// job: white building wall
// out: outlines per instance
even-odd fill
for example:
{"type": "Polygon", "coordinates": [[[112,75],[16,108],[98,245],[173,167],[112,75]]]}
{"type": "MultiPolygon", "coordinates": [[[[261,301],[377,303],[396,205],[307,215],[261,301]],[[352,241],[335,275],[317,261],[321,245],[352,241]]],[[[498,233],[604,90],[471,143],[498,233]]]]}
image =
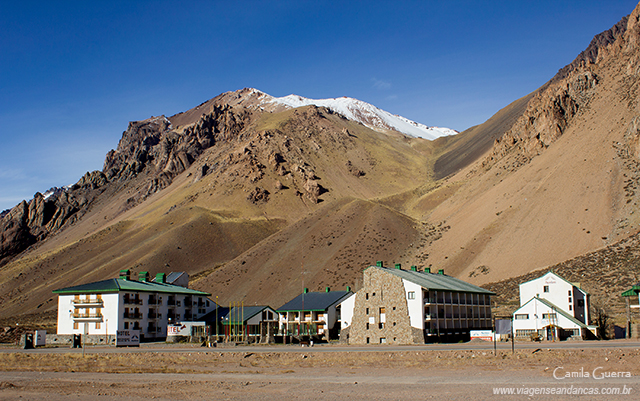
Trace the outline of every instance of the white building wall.
{"type": "Polygon", "coordinates": [[[117,330],[121,329],[121,319],[118,318],[122,316],[121,311],[120,298],[118,293],[110,294],[82,294],[80,297],[81,300],[87,299],[94,300],[100,295],[103,303],[101,308],[78,306],[74,303],[75,295],[59,295],[58,300],[58,318],[57,333],[61,335],[82,334],[87,333],[91,335],[115,335],[117,330]],[[102,318],[86,319],[82,319],[74,318],[74,313],[87,313],[94,314],[100,312],[102,318]],[[74,322],[77,322],[77,328],[74,330],[74,322]],[[99,323],[99,328],[96,328],[96,323],[99,323]]]}
{"type": "Polygon", "coordinates": [[[424,328],[423,298],[422,291],[422,287],[419,285],[406,280],[402,279],[405,291],[405,298],[407,301],[408,311],[410,319],[410,323],[412,327],[422,329],[424,328]],[[413,299],[409,299],[410,293],[413,293],[413,299]]]}
{"type": "Polygon", "coordinates": [[[520,308],[514,313],[513,328],[515,334],[517,330],[539,330],[553,323],[565,329],[580,329],[580,326],[579,326],[559,313],[537,299],[533,299],[533,300],[520,308]],[[552,313],[556,313],[556,322],[553,322],[549,319],[543,319],[543,315],[552,313]],[[515,315],[528,315],[528,319],[517,319],[515,315]]]}
{"type": "Polygon", "coordinates": [[[538,278],[519,285],[520,295],[520,305],[523,305],[536,296],[546,299],[585,324],[589,324],[589,316],[588,312],[589,304],[588,294],[576,286],[568,282],[553,272],[549,272],[538,278]],[[548,292],[545,292],[545,287],[548,287],[548,292]],[[578,305],[581,300],[582,305],[578,305]]]}
{"type": "Polygon", "coordinates": [[[547,300],[573,315],[572,311],[569,310],[569,295],[572,291],[574,286],[552,272],[549,272],[538,278],[522,284],[520,284],[520,305],[523,305],[531,299],[537,296],[547,300]],[[545,292],[545,287],[548,287],[549,292],[545,292]]]}
{"type": "Polygon", "coordinates": [[[344,329],[350,326],[353,320],[354,310],[355,305],[356,293],[354,293],[346,299],[342,301],[341,306],[341,329],[344,329]]]}

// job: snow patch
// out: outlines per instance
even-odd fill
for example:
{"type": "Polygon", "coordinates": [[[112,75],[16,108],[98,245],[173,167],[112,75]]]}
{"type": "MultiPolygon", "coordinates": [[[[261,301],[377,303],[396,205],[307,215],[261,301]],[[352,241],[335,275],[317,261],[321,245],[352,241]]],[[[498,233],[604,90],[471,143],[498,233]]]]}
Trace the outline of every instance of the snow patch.
{"type": "Polygon", "coordinates": [[[261,105],[275,104],[284,106],[290,108],[294,108],[312,105],[319,107],[325,107],[346,117],[351,120],[359,122],[366,126],[375,130],[394,130],[411,136],[424,138],[431,140],[444,136],[456,135],[458,132],[452,129],[440,127],[427,126],[408,119],[402,116],[394,115],[375,106],[357,99],[347,97],[323,99],[311,99],[292,94],[287,96],[277,98],[255,89],[251,89],[251,94],[257,94],[259,98],[262,98],[261,105]]]}

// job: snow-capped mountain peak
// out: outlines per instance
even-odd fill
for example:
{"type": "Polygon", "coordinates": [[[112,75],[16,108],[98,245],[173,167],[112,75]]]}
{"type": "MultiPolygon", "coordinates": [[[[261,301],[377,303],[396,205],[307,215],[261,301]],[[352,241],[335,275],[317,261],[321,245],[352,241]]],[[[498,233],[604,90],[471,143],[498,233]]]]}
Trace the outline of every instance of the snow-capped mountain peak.
{"type": "Polygon", "coordinates": [[[375,130],[394,130],[415,137],[420,137],[431,140],[444,136],[454,135],[459,133],[452,129],[440,127],[427,126],[397,115],[392,114],[364,101],[348,97],[321,99],[311,99],[293,94],[282,97],[274,97],[255,89],[251,89],[250,95],[258,97],[260,107],[277,106],[282,106],[286,108],[294,108],[311,105],[327,108],[344,116],[349,119],[359,122],[368,127],[375,130]]]}

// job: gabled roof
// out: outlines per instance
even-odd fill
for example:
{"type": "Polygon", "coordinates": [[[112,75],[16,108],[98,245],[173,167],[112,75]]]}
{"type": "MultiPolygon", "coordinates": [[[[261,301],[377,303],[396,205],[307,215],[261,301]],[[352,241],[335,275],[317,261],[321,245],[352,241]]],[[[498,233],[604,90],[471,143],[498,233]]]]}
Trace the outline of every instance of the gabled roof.
{"type": "Polygon", "coordinates": [[[588,326],[578,320],[573,316],[561,308],[546,299],[538,297],[533,297],[528,301],[517,309],[514,313],[514,315],[521,309],[531,302],[539,301],[548,307],[552,309],[566,318],[575,324],[582,328],[588,328],[588,326]]]}
{"type": "Polygon", "coordinates": [[[351,294],[351,291],[332,291],[328,292],[314,292],[304,293],[298,296],[277,309],[277,312],[300,311],[325,311],[333,305],[338,303],[351,294]]]}
{"type": "Polygon", "coordinates": [[[370,266],[369,268],[375,268],[394,275],[418,285],[426,289],[442,291],[462,292],[479,294],[496,295],[491,291],[447,275],[415,271],[410,271],[394,268],[387,268],[376,266],[370,266]]]}
{"type": "Polygon", "coordinates": [[[204,292],[186,288],[181,286],[159,283],[128,280],[121,278],[115,278],[69,287],[62,288],[54,290],[53,293],[62,294],[80,294],[103,293],[115,293],[124,291],[139,292],[166,293],[205,296],[210,296],[211,294],[204,292]]]}
{"type": "Polygon", "coordinates": [[[532,282],[541,278],[549,274],[552,274],[557,278],[576,288],[585,294],[589,294],[586,290],[582,289],[578,283],[574,283],[569,281],[556,273],[552,270],[551,270],[538,277],[519,284],[519,286],[532,282]]]}
{"type": "Polygon", "coordinates": [[[638,295],[640,292],[640,283],[634,285],[628,290],[622,293],[621,295],[625,297],[634,296],[638,295]]]}
{"type": "Polygon", "coordinates": [[[246,306],[242,307],[234,307],[223,317],[222,322],[225,325],[229,325],[245,323],[256,315],[260,313],[266,309],[273,309],[268,306],[246,306]]]}

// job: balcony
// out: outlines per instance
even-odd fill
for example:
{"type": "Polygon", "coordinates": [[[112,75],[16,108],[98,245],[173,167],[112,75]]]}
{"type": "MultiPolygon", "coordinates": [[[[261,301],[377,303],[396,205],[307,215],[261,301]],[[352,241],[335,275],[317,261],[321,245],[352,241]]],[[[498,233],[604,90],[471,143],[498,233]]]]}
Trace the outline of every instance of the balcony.
{"type": "Polygon", "coordinates": [[[142,300],[138,298],[134,298],[124,297],[124,304],[127,305],[131,304],[138,305],[142,305],[142,300]]]}
{"type": "Polygon", "coordinates": [[[103,307],[103,300],[99,298],[94,298],[96,299],[75,299],[72,301],[75,307],[90,307],[92,308],[103,307]]]}
{"type": "Polygon", "coordinates": [[[83,313],[76,312],[72,313],[72,318],[76,321],[102,321],[103,316],[102,313],[83,313]]]}
{"type": "Polygon", "coordinates": [[[123,316],[126,319],[140,319],[142,318],[142,314],[138,312],[125,312],[123,316]]]}

